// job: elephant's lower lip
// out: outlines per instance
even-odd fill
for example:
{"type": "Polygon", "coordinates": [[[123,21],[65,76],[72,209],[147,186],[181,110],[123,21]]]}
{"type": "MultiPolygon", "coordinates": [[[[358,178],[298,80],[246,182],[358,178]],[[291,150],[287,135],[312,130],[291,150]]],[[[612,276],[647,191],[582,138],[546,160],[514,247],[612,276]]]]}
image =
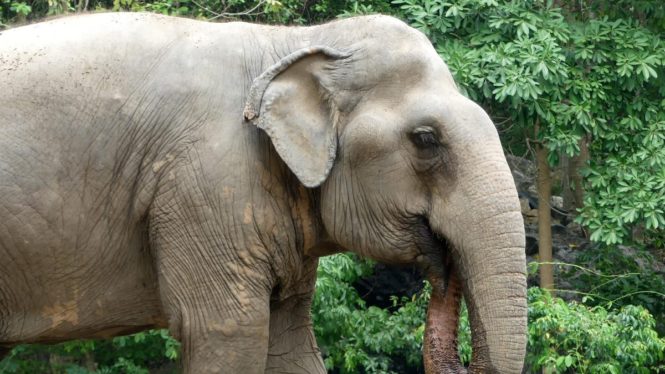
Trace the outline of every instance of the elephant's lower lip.
{"type": "Polygon", "coordinates": [[[427,314],[426,330],[423,349],[425,372],[429,374],[440,373],[464,373],[466,370],[459,359],[457,351],[457,333],[461,300],[462,296],[461,276],[455,266],[453,244],[445,237],[432,228],[429,221],[426,217],[422,217],[422,229],[426,238],[426,245],[422,247],[424,260],[421,265],[423,270],[432,286],[432,292],[427,314]]]}
{"type": "Polygon", "coordinates": [[[460,303],[462,295],[462,289],[458,275],[452,266],[447,273],[447,279],[442,280],[429,277],[433,287],[428,309],[423,352],[424,356],[425,370],[426,374],[443,373],[462,373],[467,372],[459,358],[458,353],[457,338],[459,319],[460,303]]]}

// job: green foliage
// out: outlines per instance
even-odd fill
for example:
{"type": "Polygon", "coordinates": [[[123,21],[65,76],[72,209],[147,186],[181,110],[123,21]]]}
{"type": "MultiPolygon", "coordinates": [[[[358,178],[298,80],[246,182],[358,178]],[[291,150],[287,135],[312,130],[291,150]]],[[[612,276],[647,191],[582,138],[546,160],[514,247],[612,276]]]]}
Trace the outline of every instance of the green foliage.
{"type": "Polygon", "coordinates": [[[339,369],[341,373],[356,373],[362,371],[368,373],[392,373],[402,362],[408,367],[419,367],[421,360],[421,347],[424,330],[424,320],[429,290],[409,299],[393,300],[393,311],[372,306],[368,307],[351,285],[354,281],[371,273],[371,263],[364,261],[356,261],[353,254],[341,254],[320,259],[313,309],[314,327],[318,342],[324,354],[326,367],[339,369]]]}
{"type": "Polygon", "coordinates": [[[556,94],[548,89],[561,83],[568,76],[561,44],[567,42],[570,33],[560,13],[554,10],[542,7],[539,1],[526,1],[522,2],[485,0],[471,0],[451,2],[442,0],[395,0],[409,23],[429,36],[437,50],[448,64],[465,93],[473,99],[496,107],[491,113],[497,115],[502,114],[506,115],[516,109],[522,111],[514,115],[513,120],[518,122],[533,119],[526,116],[535,115],[537,99],[544,99],[556,94]]]}
{"type": "Polygon", "coordinates": [[[629,305],[613,310],[608,310],[600,306],[590,307],[574,302],[567,303],[560,299],[551,297],[547,291],[532,287],[529,291],[529,337],[526,361],[533,371],[546,367],[553,368],[559,373],[653,373],[665,371],[665,339],[659,337],[654,329],[655,321],[644,307],[629,305]]]}
{"type": "MultiPolygon", "coordinates": [[[[538,288],[530,288],[529,293],[529,333],[526,364],[534,371],[546,366],[555,368],[559,373],[643,373],[665,371],[665,340],[654,331],[655,320],[646,308],[615,302],[612,308],[563,301],[538,288]]],[[[321,259],[314,306],[315,331],[328,368],[337,368],[342,373],[393,373],[398,362],[407,362],[409,367],[421,366],[421,348],[427,304],[431,290],[428,285],[420,294],[410,299],[395,300],[391,311],[366,306],[351,284],[360,277],[369,275],[370,269],[365,262],[357,262],[352,255],[342,254],[321,259]]],[[[469,364],[471,356],[471,336],[467,312],[463,307],[460,321],[458,350],[463,363],[469,364]]]]}
{"type": "Polygon", "coordinates": [[[12,2],[10,6],[10,10],[15,13],[19,16],[25,17],[32,12],[32,7],[29,5],[23,2],[12,2]]]}
{"type": "Polygon", "coordinates": [[[649,310],[659,323],[658,330],[665,333],[665,278],[654,270],[655,258],[646,250],[631,250],[626,248],[622,251],[614,248],[599,245],[585,251],[576,259],[579,263],[591,268],[572,279],[574,290],[591,295],[585,298],[588,304],[621,307],[632,305],[640,305],[649,310]]]}
{"type": "Polygon", "coordinates": [[[309,24],[357,14],[390,13],[390,3],[383,0],[326,0],[316,1],[294,0],[86,0],[24,0],[28,2],[16,2],[12,0],[0,0],[0,26],[13,22],[22,22],[28,19],[38,19],[46,16],[86,10],[141,11],[153,12],[168,15],[184,16],[212,20],[240,20],[276,24],[309,24]]]}
{"type": "Polygon", "coordinates": [[[665,224],[665,139],[665,102],[662,98],[665,94],[665,46],[659,37],[631,21],[619,20],[613,22],[605,21],[591,21],[576,40],[583,47],[578,59],[585,69],[588,81],[596,83],[596,95],[587,100],[595,117],[602,119],[598,125],[589,129],[595,139],[590,150],[594,156],[585,174],[590,188],[585,197],[585,204],[579,220],[592,230],[592,239],[610,244],[625,242],[631,239],[631,232],[634,227],[640,227],[653,232],[647,237],[663,235],[665,224]]]}
{"type": "Polygon", "coordinates": [[[18,21],[22,21],[26,19],[28,15],[32,14],[32,6],[25,2],[21,1],[4,0],[0,0],[0,29],[7,26],[6,23],[11,20],[18,21]]]}
{"type": "Polygon", "coordinates": [[[575,1],[566,1],[569,11],[578,13],[583,20],[592,19],[596,15],[606,15],[613,19],[618,18],[634,19],[654,30],[662,32],[665,28],[665,3],[661,0],[579,0],[575,1]]]}
{"type": "Polygon", "coordinates": [[[13,349],[9,356],[0,362],[0,374],[30,374],[34,373],[75,374],[99,373],[104,374],[149,374],[149,369],[167,366],[170,361],[176,360],[179,354],[179,343],[170,336],[166,330],[152,330],[128,336],[117,337],[111,340],[85,340],[68,342],[50,346],[40,345],[22,345],[13,349]]]}

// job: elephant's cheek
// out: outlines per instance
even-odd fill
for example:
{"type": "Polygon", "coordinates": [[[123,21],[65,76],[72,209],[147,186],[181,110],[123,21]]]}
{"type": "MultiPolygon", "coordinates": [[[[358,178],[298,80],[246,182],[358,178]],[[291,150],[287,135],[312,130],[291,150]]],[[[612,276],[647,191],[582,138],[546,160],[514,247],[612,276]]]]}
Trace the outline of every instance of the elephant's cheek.
{"type": "Polygon", "coordinates": [[[450,268],[450,274],[446,287],[444,279],[430,279],[433,288],[428,309],[423,352],[425,373],[429,374],[452,373],[462,373],[466,372],[465,368],[461,365],[457,350],[457,334],[460,304],[462,293],[460,282],[455,270],[450,268]]]}

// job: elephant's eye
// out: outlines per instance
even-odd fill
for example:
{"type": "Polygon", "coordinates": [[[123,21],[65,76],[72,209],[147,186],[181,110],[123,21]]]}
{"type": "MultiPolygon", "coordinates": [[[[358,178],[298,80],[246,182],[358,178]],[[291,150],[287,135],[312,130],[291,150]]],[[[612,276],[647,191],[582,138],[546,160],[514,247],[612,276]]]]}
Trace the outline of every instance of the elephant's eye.
{"type": "Polygon", "coordinates": [[[422,126],[414,129],[410,134],[410,138],[413,143],[417,147],[421,149],[427,149],[438,148],[441,144],[438,138],[436,131],[432,127],[426,126],[422,126]]]}

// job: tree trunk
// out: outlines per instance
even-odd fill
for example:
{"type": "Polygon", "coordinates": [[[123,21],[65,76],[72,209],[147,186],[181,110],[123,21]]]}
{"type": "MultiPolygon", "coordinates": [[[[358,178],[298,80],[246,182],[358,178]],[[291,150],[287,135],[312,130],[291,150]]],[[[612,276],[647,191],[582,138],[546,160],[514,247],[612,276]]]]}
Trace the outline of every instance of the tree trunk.
{"type": "Polygon", "coordinates": [[[576,198],[574,193],[573,184],[573,173],[575,173],[575,156],[569,157],[565,152],[561,152],[560,157],[561,181],[561,193],[563,200],[563,210],[568,213],[575,211],[576,198]]]}
{"type": "Polygon", "coordinates": [[[581,169],[587,165],[589,159],[588,142],[588,136],[583,136],[579,141],[580,154],[570,157],[562,152],[561,157],[562,181],[562,186],[563,207],[567,214],[576,214],[576,210],[583,207],[584,187],[581,173],[581,169]]]}
{"type": "Polygon", "coordinates": [[[573,165],[570,176],[574,189],[574,208],[581,208],[583,205],[584,188],[582,174],[581,176],[580,171],[588,162],[590,157],[588,147],[588,142],[589,140],[587,136],[584,136],[579,140],[580,154],[574,158],[573,165]]]}
{"type": "MultiPolygon", "coordinates": [[[[539,268],[540,272],[540,287],[547,290],[551,293],[554,287],[552,256],[551,210],[550,204],[551,198],[551,177],[549,164],[547,159],[548,153],[548,149],[539,141],[536,146],[537,170],[538,210],[539,261],[542,263],[539,268]]],[[[542,374],[553,374],[554,368],[545,366],[542,370],[542,374]]],[[[536,139],[538,138],[539,130],[539,123],[537,120],[535,128],[536,139]]],[[[564,174],[564,179],[568,176],[564,174]]]]}
{"type": "MultiPolygon", "coordinates": [[[[538,172],[537,180],[538,198],[538,223],[539,245],[539,261],[542,263],[540,267],[540,287],[551,291],[554,287],[552,257],[551,209],[550,205],[551,193],[551,181],[549,164],[547,159],[548,151],[540,142],[536,147],[536,153],[538,172]]],[[[538,134],[540,124],[536,123],[536,134],[538,134]]]]}
{"type": "Polygon", "coordinates": [[[97,364],[93,353],[89,351],[87,351],[86,353],[85,351],[84,359],[85,367],[89,372],[93,373],[97,371],[97,364]]]}

